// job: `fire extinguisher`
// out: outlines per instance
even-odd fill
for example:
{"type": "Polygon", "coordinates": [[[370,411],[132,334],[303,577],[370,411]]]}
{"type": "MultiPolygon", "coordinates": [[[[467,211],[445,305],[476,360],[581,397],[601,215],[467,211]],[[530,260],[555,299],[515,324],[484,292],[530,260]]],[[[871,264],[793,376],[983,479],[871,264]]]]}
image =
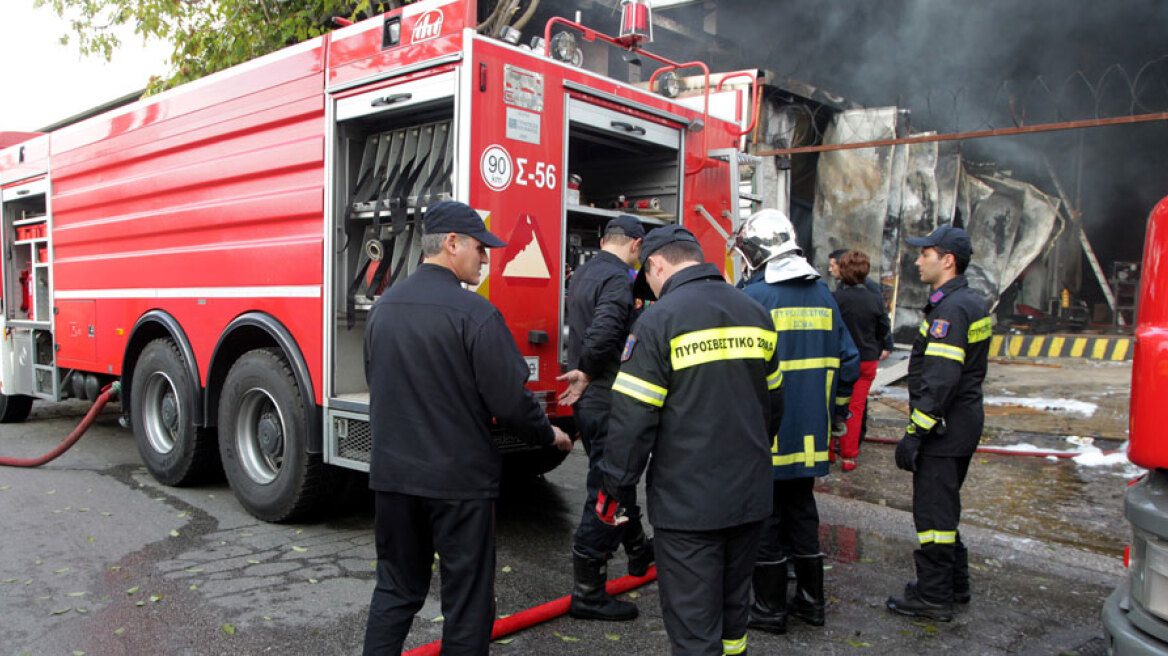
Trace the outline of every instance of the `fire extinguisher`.
{"type": "Polygon", "coordinates": [[[21,311],[27,313],[27,318],[31,321],[35,320],[32,300],[34,280],[34,275],[33,277],[31,267],[23,270],[20,275],[21,291],[21,311]]]}

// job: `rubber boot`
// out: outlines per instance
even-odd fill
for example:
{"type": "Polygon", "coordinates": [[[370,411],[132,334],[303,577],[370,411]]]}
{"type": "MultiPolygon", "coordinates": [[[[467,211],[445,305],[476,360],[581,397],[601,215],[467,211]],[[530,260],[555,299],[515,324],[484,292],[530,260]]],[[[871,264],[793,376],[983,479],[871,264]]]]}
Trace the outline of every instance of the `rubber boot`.
{"type": "Polygon", "coordinates": [[[920,596],[917,586],[913,584],[908,584],[905,589],[904,597],[892,596],[887,599],[886,604],[888,609],[899,614],[914,617],[921,617],[942,622],[950,622],[953,616],[952,605],[948,603],[937,603],[929,601],[920,596]]]}
{"type": "Polygon", "coordinates": [[[628,560],[628,574],[638,577],[644,576],[655,560],[655,556],[652,539],[646,537],[642,522],[638,519],[628,523],[624,530],[622,541],[628,560]]]}
{"type": "Polygon", "coordinates": [[[788,582],[786,561],[780,563],[756,565],[753,570],[752,583],[755,601],[750,606],[748,627],[781,635],[787,633],[787,592],[788,582]]]}
{"type": "Polygon", "coordinates": [[[576,619],[593,619],[613,621],[623,621],[635,619],[638,615],[637,607],[631,603],[617,600],[609,596],[605,589],[607,578],[606,561],[588,557],[573,551],[573,564],[575,584],[571,596],[569,614],[576,619]]]}
{"type": "Polygon", "coordinates": [[[788,609],[789,614],[813,626],[825,626],[825,601],[823,585],[823,556],[815,557],[793,557],[796,575],[796,592],[789,602],[788,609]]]}

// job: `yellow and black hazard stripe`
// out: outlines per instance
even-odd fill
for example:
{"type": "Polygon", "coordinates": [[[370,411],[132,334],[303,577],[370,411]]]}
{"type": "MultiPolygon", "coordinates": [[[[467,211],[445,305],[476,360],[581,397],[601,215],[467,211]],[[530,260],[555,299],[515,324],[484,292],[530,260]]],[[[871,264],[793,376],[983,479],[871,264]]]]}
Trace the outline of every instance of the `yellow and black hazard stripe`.
{"type": "Polygon", "coordinates": [[[1032,335],[994,335],[991,340],[989,355],[993,357],[1028,357],[1081,358],[1117,361],[1131,360],[1134,344],[1132,336],[1032,335]]]}

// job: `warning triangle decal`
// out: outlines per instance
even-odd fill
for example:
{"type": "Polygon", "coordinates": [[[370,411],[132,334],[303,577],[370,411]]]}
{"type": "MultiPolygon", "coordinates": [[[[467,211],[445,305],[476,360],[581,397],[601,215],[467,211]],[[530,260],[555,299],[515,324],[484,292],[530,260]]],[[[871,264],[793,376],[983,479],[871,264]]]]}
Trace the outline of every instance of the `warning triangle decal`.
{"type": "Polygon", "coordinates": [[[503,277],[520,278],[547,279],[551,277],[538,227],[530,214],[523,214],[510,236],[504,255],[504,265],[502,273],[503,277]]]}

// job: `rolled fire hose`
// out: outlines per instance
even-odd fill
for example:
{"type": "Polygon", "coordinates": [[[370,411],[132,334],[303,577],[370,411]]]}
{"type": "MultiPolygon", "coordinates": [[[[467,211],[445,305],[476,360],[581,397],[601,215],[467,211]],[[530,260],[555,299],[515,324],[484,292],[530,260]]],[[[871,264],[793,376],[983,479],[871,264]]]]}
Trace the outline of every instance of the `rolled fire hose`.
{"type": "Polygon", "coordinates": [[[76,443],[94,422],[106,403],[120,393],[120,382],[115,381],[103,388],[93,405],[82,420],[64,440],[48,453],[38,458],[16,458],[0,457],[0,466],[23,467],[37,467],[56,459],[76,443]]]}
{"type": "MultiPolygon", "coordinates": [[[[493,640],[567,614],[570,604],[570,596],[565,596],[528,609],[503,618],[499,618],[494,622],[491,638],[493,640]]],[[[656,580],[657,576],[656,567],[652,565],[645,576],[637,577],[629,575],[606,582],[606,591],[611,596],[618,595],[656,580]]],[[[404,652],[405,656],[437,656],[441,650],[441,641],[439,640],[404,652]]]]}

